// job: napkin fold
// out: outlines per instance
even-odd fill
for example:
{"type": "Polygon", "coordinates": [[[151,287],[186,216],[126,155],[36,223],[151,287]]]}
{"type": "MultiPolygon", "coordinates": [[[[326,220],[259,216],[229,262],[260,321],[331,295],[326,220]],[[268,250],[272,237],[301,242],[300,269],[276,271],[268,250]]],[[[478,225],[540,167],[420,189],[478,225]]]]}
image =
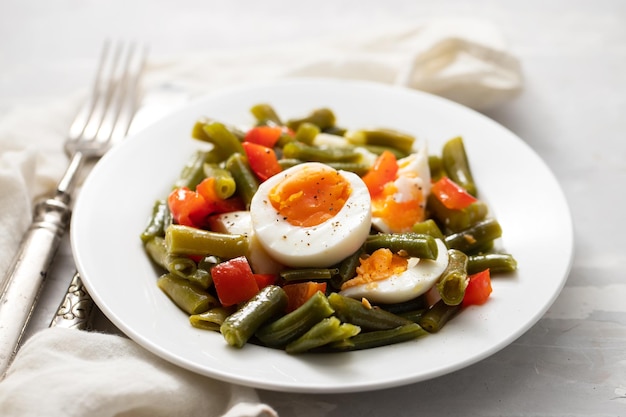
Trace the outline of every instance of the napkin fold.
{"type": "Polygon", "coordinates": [[[100,417],[119,416],[148,417],[169,417],[173,416],[198,417],[216,416],[233,417],[269,417],[278,415],[268,406],[260,403],[254,390],[224,383],[189,372],[156,357],[130,340],[119,336],[60,328],[51,328],[36,334],[24,344],[4,380],[0,392],[0,403],[3,416],[81,416],[100,417]]]}
{"type": "Polygon", "coordinates": [[[484,20],[458,18],[435,20],[424,24],[368,29],[367,33],[359,33],[339,39],[328,39],[269,47],[187,55],[168,60],[152,61],[147,82],[153,85],[177,86],[195,94],[205,94],[223,85],[286,77],[326,77],[365,80],[405,86],[445,97],[477,110],[486,110],[515,97],[521,90],[523,83],[520,62],[511,52],[506,40],[496,26],[484,20]]]}
{"type": "MultiPolygon", "coordinates": [[[[224,86],[285,77],[327,77],[365,80],[404,86],[440,95],[478,110],[483,110],[506,102],[520,93],[523,83],[520,64],[498,29],[488,22],[470,19],[443,19],[409,26],[382,28],[340,39],[325,39],[314,42],[281,45],[251,50],[209,51],[152,61],[148,64],[145,77],[146,97],[134,125],[136,129],[173,110],[175,106],[224,86]]],[[[231,417],[276,415],[272,408],[260,403],[254,390],[202,377],[165,362],[124,337],[63,329],[46,329],[33,336],[20,350],[5,379],[0,382],[0,407],[3,416],[114,416],[118,415],[139,416],[181,415],[224,416],[231,417]]],[[[67,163],[62,147],[66,131],[83,96],[82,92],[39,107],[17,108],[0,118],[0,271],[6,270],[30,221],[33,203],[52,192],[67,163]]]]}

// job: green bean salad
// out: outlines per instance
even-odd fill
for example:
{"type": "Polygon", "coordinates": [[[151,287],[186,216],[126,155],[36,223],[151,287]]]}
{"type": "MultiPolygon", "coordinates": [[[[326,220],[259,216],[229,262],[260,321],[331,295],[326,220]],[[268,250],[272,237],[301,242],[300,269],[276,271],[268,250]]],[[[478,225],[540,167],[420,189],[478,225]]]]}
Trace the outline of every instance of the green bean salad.
{"type": "Polygon", "coordinates": [[[475,184],[462,137],[449,138],[437,154],[429,154],[425,143],[406,133],[388,127],[364,129],[340,126],[332,109],[319,108],[299,118],[283,119],[270,104],[256,104],[249,109],[254,121],[246,130],[216,120],[201,118],[190,128],[193,140],[210,143],[192,154],[168,194],[155,202],[141,238],[146,254],[161,271],[156,284],[172,302],[188,315],[191,327],[220,333],[227,344],[239,349],[250,343],[283,350],[290,354],[353,351],[404,342],[435,333],[464,309],[489,302],[492,276],[512,274],[518,267],[514,257],[497,246],[503,229],[480,196],[479,187],[475,184]]]}

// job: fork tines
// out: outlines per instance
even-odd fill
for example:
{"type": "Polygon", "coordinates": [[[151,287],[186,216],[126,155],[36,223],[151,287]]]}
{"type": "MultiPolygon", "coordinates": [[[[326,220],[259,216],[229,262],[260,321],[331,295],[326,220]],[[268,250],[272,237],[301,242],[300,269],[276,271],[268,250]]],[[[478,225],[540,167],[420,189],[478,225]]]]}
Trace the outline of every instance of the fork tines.
{"type": "Polygon", "coordinates": [[[138,94],[139,80],[144,66],[147,53],[147,48],[132,43],[128,44],[118,42],[114,44],[110,41],[106,41],[103,47],[90,98],[81,109],[71,126],[66,149],[70,154],[75,152],[78,142],[82,142],[79,146],[81,152],[88,153],[89,149],[84,142],[91,142],[93,146],[93,153],[103,154],[103,142],[109,146],[126,135],[138,104],[136,100],[138,94]]]}

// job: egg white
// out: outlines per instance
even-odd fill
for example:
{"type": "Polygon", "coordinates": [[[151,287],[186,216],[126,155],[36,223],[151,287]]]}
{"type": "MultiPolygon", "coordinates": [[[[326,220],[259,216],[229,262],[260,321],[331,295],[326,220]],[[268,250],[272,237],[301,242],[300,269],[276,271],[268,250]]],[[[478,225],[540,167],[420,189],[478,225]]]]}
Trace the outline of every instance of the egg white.
{"type": "Polygon", "coordinates": [[[337,171],[325,164],[313,162],[296,165],[262,182],[251,202],[250,210],[253,229],[259,241],[268,254],[284,265],[292,267],[326,267],[334,265],[358,250],[370,232],[371,222],[371,202],[368,189],[359,176],[351,172],[337,171]],[[272,205],[268,196],[271,190],[286,178],[303,169],[337,172],[349,182],[352,191],[341,209],[334,217],[318,225],[309,227],[294,226],[285,220],[272,205]]]}
{"type": "Polygon", "coordinates": [[[447,248],[442,240],[436,239],[438,250],[438,257],[434,260],[414,258],[410,258],[407,270],[398,275],[394,275],[386,279],[358,285],[343,290],[339,293],[345,296],[357,299],[366,298],[371,302],[382,303],[398,303],[408,301],[417,297],[429,291],[435,284],[448,265],[448,257],[447,248]]]}

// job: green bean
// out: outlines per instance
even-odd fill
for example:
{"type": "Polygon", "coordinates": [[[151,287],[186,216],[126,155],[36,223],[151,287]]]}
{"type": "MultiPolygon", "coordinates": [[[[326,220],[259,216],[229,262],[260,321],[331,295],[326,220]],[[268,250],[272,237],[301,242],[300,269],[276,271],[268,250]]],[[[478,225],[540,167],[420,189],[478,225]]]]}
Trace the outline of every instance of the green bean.
{"type": "Polygon", "coordinates": [[[287,353],[292,354],[303,353],[335,341],[342,340],[355,336],[360,332],[360,328],[350,323],[343,323],[336,317],[329,317],[322,320],[316,324],[304,334],[297,339],[289,343],[285,348],[287,353]]]}
{"type": "Polygon", "coordinates": [[[490,253],[494,252],[495,244],[493,240],[488,240],[490,241],[487,241],[482,245],[468,252],[469,255],[474,255],[490,253]]]}
{"type": "Polygon", "coordinates": [[[361,255],[366,254],[362,246],[361,248],[348,257],[341,261],[337,267],[337,274],[332,277],[330,282],[333,288],[340,290],[342,285],[347,281],[355,277],[356,273],[356,268],[360,265],[360,261],[361,255]]]}
{"type": "Polygon", "coordinates": [[[331,306],[335,311],[335,314],[342,322],[351,323],[358,326],[364,331],[387,330],[410,323],[406,319],[377,307],[368,307],[359,301],[336,293],[332,293],[327,297],[331,306]]]}
{"type": "Polygon", "coordinates": [[[304,143],[308,145],[312,145],[314,141],[316,136],[321,132],[320,128],[316,125],[308,122],[304,122],[299,125],[294,138],[297,141],[304,143]]]}
{"type": "Polygon", "coordinates": [[[427,309],[423,308],[425,309],[421,309],[409,311],[397,314],[399,315],[399,316],[408,320],[415,323],[420,323],[418,322],[422,319],[421,318],[427,310],[427,309]]]}
{"type": "Polygon", "coordinates": [[[216,153],[219,157],[219,161],[223,161],[235,153],[239,153],[243,154],[244,151],[239,138],[226,127],[223,123],[211,121],[202,126],[202,130],[207,134],[205,140],[213,144],[216,153]]]}
{"type": "Polygon", "coordinates": [[[207,120],[203,119],[199,120],[197,120],[194,124],[191,131],[191,137],[198,140],[204,141],[208,141],[206,134],[203,129],[203,126],[206,124],[207,120]]]}
{"type": "Polygon", "coordinates": [[[351,172],[356,174],[361,177],[367,173],[370,169],[372,165],[368,164],[355,162],[328,162],[325,164],[336,170],[341,170],[351,172]]]}
{"type": "Polygon", "coordinates": [[[257,125],[275,125],[279,126],[284,125],[273,107],[271,105],[263,103],[259,103],[251,107],[250,111],[257,121],[257,125]]]}
{"type": "Polygon", "coordinates": [[[203,313],[190,315],[189,319],[190,323],[193,327],[205,330],[219,331],[221,326],[227,317],[233,313],[233,309],[220,306],[218,307],[214,307],[203,313]]]}
{"type": "Polygon", "coordinates": [[[491,274],[498,273],[506,273],[515,271],[517,268],[517,262],[511,254],[495,253],[489,253],[491,254],[475,255],[470,255],[468,258],[468,264],[467,268],[470,275],[484,270],[489,269],[491,274]]]}
{"type": "Polygon", "coordinates": [[[275,145],[274,149],[278,151],[283,149],[286,144],[295,141],[295,139],[290,133],[284,132],[279,136],[279,138],[275,145]]]}
{"type": "MultiPolygon", "coordinates": [[[[325,164],[331,167],[336,170],[348,171],[362,177],[364,175],[370,170],[371,166],[370,164],[355,162],[326,162],[325,164]]],[[[304,162],[306,162],[302,160],[293,158],[282,158],[277,161],[283,170],[284,170],[304,162]]]]}
{"type": "Polygon", "coordinates": [[[248,251],[248,238],[244,235],[219,233],[182,225],[171,225],[166,229],[165,242],[168,250],[170,254],[175,255],[200,256],[213,255],[221,258],[228,259],[246,255],[248,251]]]}
{"type": "Polygon", "coordinates": [[[287,305],[287,296],[283,289],[274,285],[269,285],[260,290],[257,294],[234,313],[224,320],[220,327],[220,331],[229,345],[239,348],[243,347],[259,328],[274,317],[284,312],[287,305]]]}
{"type": "Polygon", "coordinates": [[[155,237],[164,237],[166,228],[171,222],[171,217],[167,201],[163,199],[164,200],[158,200],[154,203],[151,215],[145,228],[140,237],[144,244],[155,237]]]}
{"type": "Polygon", "coordinates": [[[344,135],[349,142],[355,145],[364,145],[385,146],[397,149],[407,154],[412,152],[415,139],[412,135],[407,134],[391,129],[362,129],[358,130],[349,130],[344,135]]]}
{"type": "Polygon", "coordinates": [[[197,268],[193,273],[189,274],[184,278],[204,289],[208,289],[212,285],[213,281],[212,277],[209,271],[205,270],[206,269],[197,268]]]}
{"type": "Polygon", "coordinates": [[[502,231],[501,226],[495,218],[487,218],[477,223],[471,227],[445,237],[445,241],[448,247],[453,249],[457,249],[468,254],[474,254],[479,251],[484,250],[492,245],[494,240],[502,236],[502,231]]]}
{"type": "Polygon", "coordinates": [[[280,348],[284,347],[301,336],[315,324],[321,320],[332,315],[334,311],[330,305],[327,298],[322,292],[318,291],[301,306],[295,310],[272,322],[261,327],[256,333],[256,337],[265,345],[269,347],[280,348]]]}
{"type": "Polygon", "coordinates": [[[196,271],[188,276],[187,277],[190,281],[195,283],[206,289],[210,287],[213,283],[213,279],[211,273],[212,268],[223,261],[219,258],[213,255],[209,255],[204,257],[200,262],[198,262],[196,271]]]}
{"type": "Polygon", "coordinates": [[[438,221],[443,227],[452,232],[457,232],[468,228],[487,217],[488,211],[488,207],[484,202],[479,200],[472,203],[468,206],[462,209],[449,209],[436,197],[431,193],[427,199],[427,207],[432,217],[438,221]]]}
{"type": "Polygon", "coordinates": [[[424,308],[426,305],[426,297],[423,295],[410,300],[403,302],[399,303],[385,304],[378,304],[379,307],[385,310],[394,314],[399,315],[406,312],[424,308]]]}
{"type": "Polygon", "coordinates": [[[169,256],[168,259],[167,270],[174,275],[187,279],[191,281],[196,281],[200,282],[202,280],[195,274],[198,274],[196,263],[192,259],[182,256],[169,256]]]}
{"type": "MultiPolygon", "coordinates": [[[[191,134],[192,138],[206,142],[210,142],[209,138],[204,130],[204,126],[209,123],[216,122],[216,120],[204,117],[198,120],[193,126],[191,134]]],[[[233,125],[222,123],[227,129],[241,141],[245,138],[246,132],[238,127],[233,125]]],[[[212,162],[217,162],[217,160],[212,160],[212,162]]]]}
{"type": "Polygon", "coordinates": [[[388,248],[394,253],[402,252],[407,256],[425,259],[436,259],[438,254],[438,247],[435,238],[429,235],[406,232],[408,233],[386,234],[381,233],[368,236],[365,243],[365,252],[371,253],[380,248],[388,248]]]}
{"type": "Polygon", "coordinates": [[[173,188],[177,188],[186,187],[192,190],[205,178],[204,167],[205,162],[209,159],[210,151],[197,150],[187,161],[180,173],[178,178],[174,183],[173,188]]]}
{"type": "Polygon", "coordinates": [[[188,277],[196,272],[197,266],[193,260],[185,256],[178,256],[170,254],[166,245],[165,238],[156,237],[145,243],[144,247],[150,258],[158,265],[172,274],[182,278],[188,279],[188,277]]]}
{"type": "Polygon", "coordinates": [[[150,259],[159,266],[165,270],[168,270],[169,259],[170,255],[168,251],[167,247],[165,243],[165,239],[161,237],[156,237],[151,239],[144,244],[144,248],[150,259]]]}
{"type": "Polygon", "coordinates": [[[296,165],[298,165],[304,163],[305,161],[293,158],[282,158],[278,160],[278,163],[283,170],[287,169],[296,165]]]}
{"type": "Polygon", "coordinates": [[[445,170],[443,166],[443,162],[440,156],[436,155],[429,155],[428,160],[429,168],[431,176],[431,180],[434,182],[438,180],[442,177],[446,175],[445,170]]]}
{"type": "Polygon", "coordinates": [[[168,273],[161,276],[157,281],[158,286],[176,305],[188,314],[197,314],[205,312],[210,308],[219,304],[219,301],[212,295],[207,292],[203,289],[191,283],[187,280],[168,273]]]}
{"type": "Polygon", "coordinates": [[[433,219],[427,219],[427,220],[414,224],[412,228],[412,232],[419,234],[424,234],[432,236],[434,238],[444,240],[445,236],[437,224],[433,219]]]}
{"type": "Polygon", "coordinates": [[[424,313],[418,322],[421,327],[430,333],[435,333],[441,330],[449,320],[453,318],[461,309],[461,304],[457,305],[448,305],[442,300],[440,300],[424,313]]]}
{"type": "Polygon", "coordinates": [[[341,341],[329,344],[326,351],[350,351],[367,349],[400,343],[419,338],[428,333],[417,323],[410,323],[393,329],[368,332],[362,332],[351,338],[341,341]]]}
{"type": "Polygon", "coordinates": [[[477,190],[471,171],[468,159],[462,137],[456,137],[449,140],[444,144],[442,152],[442,160],[443,166],[449,178],[462,187],[472,195],[477,197],[477,190]]]}
{"type": "Polygon", "coordinates": [[[448,252],[448,265],[437,282],[436,287],[443,301],[449,305],[457,305],[462,302],[469,279],[468,280],[467,268],[468,258],[466,254],[456,249],[450,249],[448,252]]]}
{"type": "Polygon", "coordinates": [[[340,272],[337,268],[307,268],[305,269],[295,269],[285,270],[280,272],[280,277],[284,280],[288,282],[299,281],[306,281],[329,280],[334,276],[340,272]]]}
{"type": "Polygon", "coordinates": [[[309,123],[313,124],[317,126],[323,130],[327,129],[332,128],[335,124],[336,119],[333,111],[327,108],[320,108],[315,110],[305,117],[293,119],[288,120],[286,124],[288,127],[294,131],[297,131],[299,127],[302,123],[309,123]]]}
{"type": "Polygon", "coordinates": [[[344,136],[347,130],[346,128],[335,125],[334,126],[330,126],[323,129],[322,132],[325,133],[338,136],[344,136]]]}
{"type": "Polygon", "coordinates": [[[363,156],[353,148],[334,147],[324,146],[313,146],[294,141],[287,144],[283,148],[283,157],[290,159],[297,159],[309,162],[321,162],[325,163],[336,162],[358,162],[363,156]]]}
{"type": "Polygon", "coordinates": [[[252,171],[247,162],[247,160],[243,153],[235,153],[228,158],[226,162],[226,167],[231,173],[236,185],[237,193],[242,199],[247,208],[249,208],[252,198],[258,189],[259,185],[259,181],[252,171]]]}
{"type": "Polygon", "coordinates": [[[397,159],[401,159],[409,155],[410,153],[394,148],[390,146],[378,145],[359,145],[359,146],[376,155],[381,155],[385,151],[391,152],[397,159]]]}
{"type": "Polygon", "coordinates": [[[205,177],[215,179],[214,185],[217,196],[222,199],[226,199],[232,196],[236,190],[236,183],[230,171],[219,167],[218,164],[210,163],[204,163],[203,169],[205,177]]]}

